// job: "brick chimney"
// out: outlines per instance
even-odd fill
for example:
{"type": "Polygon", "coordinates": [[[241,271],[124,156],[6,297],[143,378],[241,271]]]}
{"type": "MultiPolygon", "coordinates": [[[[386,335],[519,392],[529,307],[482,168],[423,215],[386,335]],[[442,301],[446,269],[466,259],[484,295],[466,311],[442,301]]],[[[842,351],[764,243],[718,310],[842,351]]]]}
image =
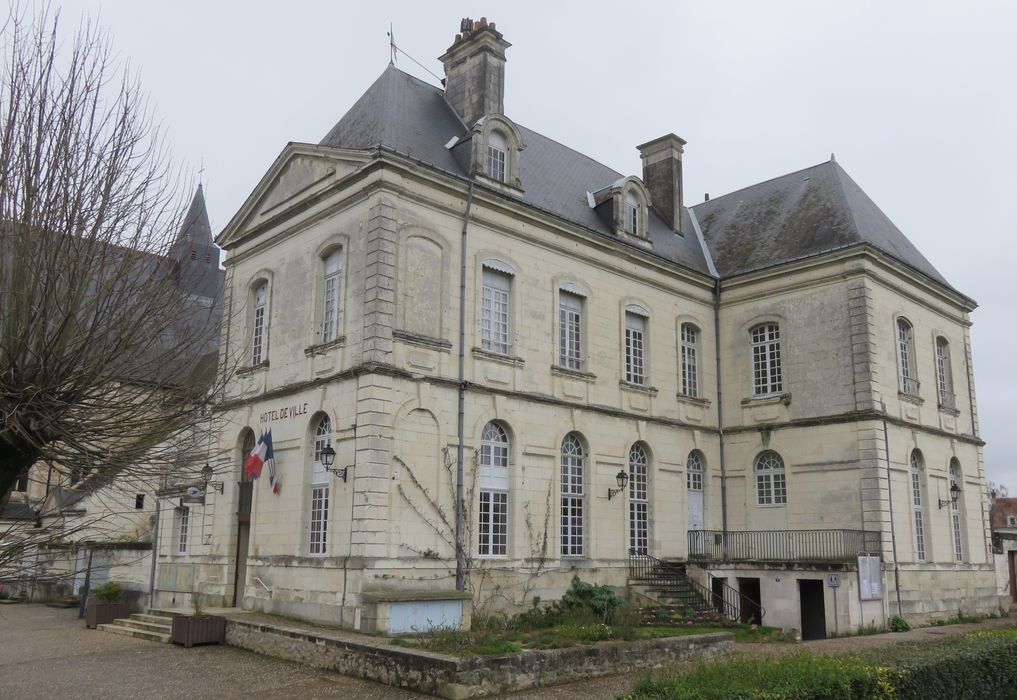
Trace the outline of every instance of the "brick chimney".
{"type": "Polygon", "coordinates": [[[444,64],[445,80],[445,97],[467,126],[471,127],[484,115],[493,113],[504,114],[504,83],[505,51],[510,45],[496,29],[493,22],[489,24],[485,17],[477,21],[466,18],[461,21],[460,33],[456,35],[454,43],[439,59],[444,64]]]}
{"type": "Polygon", "coordinates": [[[677,232],[682,233],[681,225],[683,201],[682,166],[683,147],[687,142],[671,133],[636,147],[640,152],[642,161],[643,181],[649,191],[653,208],[662,219],[677,232]]]}

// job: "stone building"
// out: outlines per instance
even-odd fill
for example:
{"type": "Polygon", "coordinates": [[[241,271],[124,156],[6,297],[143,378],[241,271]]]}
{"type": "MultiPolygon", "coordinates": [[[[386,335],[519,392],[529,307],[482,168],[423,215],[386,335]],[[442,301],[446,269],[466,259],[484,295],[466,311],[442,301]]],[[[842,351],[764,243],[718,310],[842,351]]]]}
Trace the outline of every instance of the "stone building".
{"type": "Polygon", "coordinates": [[[968,330],[975,303],[948,283],[833,160],[689,207],[682,192],[683,140],[671,133],[641,144],[642,174],[627,176],[511,120],[503,102],[507,42],[493,23],[468,21],[444,56],[444,91],[390,66],[318,144],[289,143],[217,240],[227,253],[225,350],[245,358],[223,401],[231,428],[219,438],[233,465],[222,494],[209,492],[202,506],[164,510],[157,589],[161,603],[185,604],[192,597],[358,628],[396,630],[457,619],[469,609],[455,593],[455,497],[461,448],[469,596],[475,606],[509,608],[559,596],[573,576],[624,587],[637,566],[669,569],[745,610],[761,603],[767,624],[798,629],[810,637],[877,623],[898,612],[917,618],[996,608],[968,330]],[[266,430],[272,435],[275,477],[246,482],[241,466],[266,430]]]}
{"type": "Polygon", "coordinates": [[[990,491],[990,522],[997,580],[997,588],[1000,598],[1000,607],[1004,609],[1012,609],[1017,602],[1017,498],[998,496],[994,491],[990,491]]]}

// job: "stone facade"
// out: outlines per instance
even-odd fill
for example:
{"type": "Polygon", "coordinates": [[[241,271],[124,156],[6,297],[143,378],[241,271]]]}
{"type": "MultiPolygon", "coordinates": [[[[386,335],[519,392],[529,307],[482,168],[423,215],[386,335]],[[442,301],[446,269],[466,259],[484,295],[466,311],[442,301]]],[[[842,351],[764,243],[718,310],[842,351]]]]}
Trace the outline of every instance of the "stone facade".
{"type": "MultiPolygon", "coordinates": [[[[196,592],[208,601],[367,629],[366,603],[389,591],[432,596],[455,586],[454,513],[462,351],[466,543],[475,611],[511,609],[560,595],[573,576],[623,587],[633,546],[663,560],[689,558],[689,529],[726,531],[864,530],[876,536],[871,552],[884,561],[883,598],[861,604],[855,565],[799,561],[782,569],[741,563],[704,564],[692,574],[703,582],[757,578],[769,624],[801,630],[797,581],[839,570],[845,583],[825,594],[827,629],[841,631],[881,622],[898,610],[894,564],[899,568],[900,611],[916,618],[995,608],[994,577],[983,498],[985,480],[970,359],[970,299],[875,245],[858,243],[736,274],[716,274],[710,261],[711,229],[681,204],[681,140],[672,135],[644,145],[647,164],[651,207],[663,197],[661,217],[646,207],[646,188],[623,180],[589,183],[585,198],[594,214],[612,227],[606,235],[533,204],[527,163],[552,147],[527,130],[518,189],[471,179],[468,165],[486,161],[464,155],[467,175],[456,175],[399,148],[288,145],[218,239],[227,252],[227,317],[222,349],[243,364],[221,405],[230,427],[218,440],[237,470],[222,494],[191,510],[208,534],[184,555],[159,550],[163,602],[181,604],[196,592]],[[482,533],[485,432],[492,422],[504,432],[506,469],[496,490],[505,494],[504,542],[482,533]],[[256,481],[248,515],[242,506],[244,447],[271,428],[278,487],[256,481]],[[751,333],[767,323],[780,328],[781,386],[760,395],[751,333]],[[783,459],[786,502],[762,503],[754,465],[769,450],[783,459]],[[504,339],[492,346],[484,282],[493,271],[508,289],[504,339]],[[910,375],[922,383],[911,393],[902,392],[896,323],[905,316],[914,331],[910,375]],[[920,450],[924,556],[917,556],[910,460],[920,450]],[[563,444],[577,437],[583,470],[581,493],[562,479],[563,444]],[[952,390],[949,406],[937,399],[937,339],[947,339],[952,390]],[[581,310],[576,361],[565,361],[564,299],[581,310]],[[690,510],[688,467],[692,453],[704,467],[702,506],[690,510]],[[695,390],[689,390],[683,332],[695,329],[695,390]],[[950,496],[950,460],[960,465],[958,511],[936,506],[950,496]],[[325,472],[316,456],[327,439],[346,478],[325,472]],[[646,478],[614,495],[619,470],[635,476],[645,458],[646,478]],[[337,293],[323,264],[337,250],[342,260],[337,293]],[[638,374],[630,350],[633,326],[641,329],[638,374]],[[583,511],[563,524],[563,497],[583,511]],[[707,258],[698,268],[680,258],[692,249],[707,258]],[[251,357],[256,334],[264,354],[251,357]]],[[[449,52],[488,51],[494,29],[478,31],[449,52]]],[[[455,139],[432,158],[457,157],[455,139]]],[[[173,532],[172,511],[164,511],[163,532],[173,532]]],[[[466,72],[449,81],[493,79],[466,72]]],[[[390,68],[379,81],[405,81],[390,68]]]]}

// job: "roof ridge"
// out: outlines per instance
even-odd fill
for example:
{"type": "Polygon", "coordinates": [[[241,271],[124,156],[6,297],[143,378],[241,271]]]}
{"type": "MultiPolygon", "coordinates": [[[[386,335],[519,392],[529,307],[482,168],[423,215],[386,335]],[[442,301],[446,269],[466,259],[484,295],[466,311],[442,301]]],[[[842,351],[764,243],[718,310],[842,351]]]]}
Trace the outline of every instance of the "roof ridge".
{"type": "Polygon", "coordinates": [[[829,160],[776,176],[754,183],[736,189],[719,196],[713,197],[706,201],[693,205],[692,208],[715,202],[755,187],[811,170],[814,170],[821,167],[836,162],[829,160]]]}

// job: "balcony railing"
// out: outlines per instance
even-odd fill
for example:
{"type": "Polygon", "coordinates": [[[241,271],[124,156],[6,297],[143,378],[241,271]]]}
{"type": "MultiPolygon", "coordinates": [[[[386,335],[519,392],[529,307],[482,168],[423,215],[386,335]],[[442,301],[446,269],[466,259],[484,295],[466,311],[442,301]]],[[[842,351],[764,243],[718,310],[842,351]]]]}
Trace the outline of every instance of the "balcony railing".
{"type": "Polygon", "coordinates": [[[954,393],[941,388],[939,391],[939,407],[949,410],[957,410],[956,401],[956,397],[954,393]]]}
{"type": "Polygon", "coordinates": [[[900,390],[904,395],[912,397],[918,397],[919,395],[920,384],[919,380],[910,377],[902,376],[900,378],[900,390]]]}
{"type": "Polygon", "coordinates": [[[877,552],[881,550],[880,533],[870,531],[842,529],[822,530],[727,531],[709,530],[694,530],[688,532],[689,546],[689,559],[695,561],[740,561],[822,563],[844,563],[854,561],[860,552],[877,552]]]}

